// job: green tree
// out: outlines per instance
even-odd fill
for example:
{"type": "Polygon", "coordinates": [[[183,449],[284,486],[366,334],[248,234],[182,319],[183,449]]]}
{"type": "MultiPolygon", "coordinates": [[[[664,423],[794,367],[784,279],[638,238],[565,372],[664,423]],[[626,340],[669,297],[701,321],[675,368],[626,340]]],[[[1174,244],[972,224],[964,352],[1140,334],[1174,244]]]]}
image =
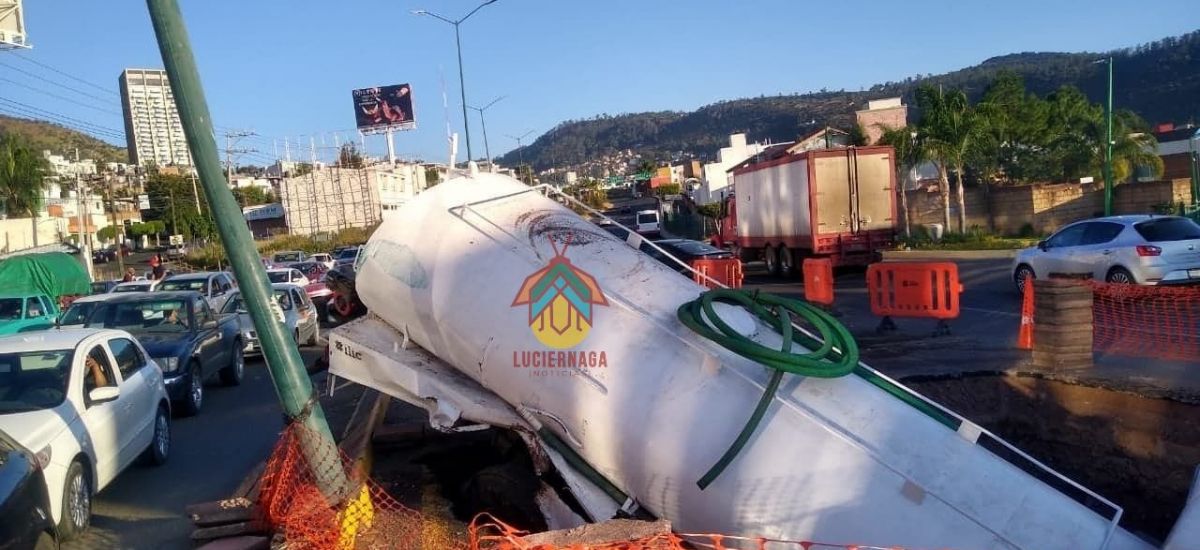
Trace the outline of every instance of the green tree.
{"type": "Polygon", "coordinates": [[[117,236],[117,226],[110,225],[99,229],[97,232],[97,238],[103,241],[115,240],[117,236]]]}
{"type": "Polygon", "coordinates": [[[660,198],[670,195],[679,195],[681,192],[681,186],[677,183],[665,183],[653,189],[655,195],[660,198]]]}
{"type": "Polygon", "coordinates": [[[243,207],[267,204],[275,202],[275,197],[272,192],[261,187],[255,186],[250,186],[233,189],[233,193],[239,204],[243,207]]]}
{"type": "Polygon", "coordinates": [[[200,208],[197,210],[197,200],[191,180],[186,177],[159,173],[148,177],[145,186],[152,208],[143,215],[146,220],[162,222],[164,228],[169,228],[172,233],[177,232],[188,238],[209,238],[215,235],[215,225],[212,220],[204,195],[200,194],[198,198],[200,208]]]}
{"type": "Polygon", "coordinates": [[[425,168],[426,187],[432,187],[440,183],[440,176],[439,172],[436,168],[432,167],[425,168]]]}
{"type": "Polygon", "coordinates": [[[959,213],[959,232],[966,232],[966,218],[963,177],[967,156],[980,129],[979,120],[971,106],[965,93],[960,90],[945,91],[924,84],[917,90],[917,102],[921,112],[920,131],[931,158],[938,165],[941,196],[943,204],[943,220],[948,229],[950,221],[948,169],[953,168],[956,175],[956,188],[959,213]]]}
{"type": "Polygon", "coordinates": [[[903,215],[904,233],[906,237],[911,237],[911,212],[909,208],[904,182],[904,174],[927,160],[928,151],[920,141],[920,134],[913,128],[905,127],[895,128],[879,125],[881,132],[880,144],[892,146],[895,152],[896,186],[901,211],[903,215]]]}
{"type": "Polygon", "coordinates": [[[866,131],[861,124],[854,124],[848,132],[848,136],[850,145],[858,147],[859,146],[864,146],[868,145],[868,136],[866,131]]]}
{"type": "Polygon", "coordinates": [[[0,200],[7,215],[12,217],[35,216],[41,208],[48,166],[44,158],[26,145],[24,141],[13,135],[2,135],[0,139],[0,200]]]}
{"type": "Polygon", "coordinates": [[[342,168],[355,168],[353,169],[363,168],[365,164],[362,154],[358,151],[356,146],[351,141],[342,145],[340,149],[337,165],[342,168]]]}

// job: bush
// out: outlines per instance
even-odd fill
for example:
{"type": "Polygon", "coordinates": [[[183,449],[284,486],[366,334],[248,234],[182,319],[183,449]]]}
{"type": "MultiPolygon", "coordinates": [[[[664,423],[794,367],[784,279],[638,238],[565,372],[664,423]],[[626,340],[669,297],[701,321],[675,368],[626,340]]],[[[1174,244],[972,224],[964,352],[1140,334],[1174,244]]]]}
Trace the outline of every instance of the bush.
{"type": "Polygon", "coordinates": [[[698,205],[696,208],[696,212],[702,216],[715,219],[718,217],[720,210],[720,203],[712,203],[710,204],[698,205]]]}
{"type": "MultiPolygon", "coordinates": [[[[326,238],[315,236],[283,235],[256,243],[258,254],[264,256],[280,251],[300,250],[308,254],[330,251],[338,247],[364,244],[378,226],[377,224],[366,228],[358,227],[347,228],[332,234],[324,234],[326,238]]],[[[228,262],[224,247],[219,243],[211,244],[192,248],[183,260],[197,269],[215,269],[219,264],[224,266],[228,262]]]]}

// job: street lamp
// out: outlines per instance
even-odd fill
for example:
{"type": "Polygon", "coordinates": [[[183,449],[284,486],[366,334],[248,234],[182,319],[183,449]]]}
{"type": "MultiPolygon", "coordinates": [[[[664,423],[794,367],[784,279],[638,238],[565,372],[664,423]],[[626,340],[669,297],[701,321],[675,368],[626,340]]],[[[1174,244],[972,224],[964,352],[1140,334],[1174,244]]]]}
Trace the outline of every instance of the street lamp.
{"type": "Polygon", "coordinates": [[[453,20],[425,10],[413,10],[411,13],[418,16],[425,15],[433,17],[444,22],[452,25],[455,30],[456,43],[460,81],[460,89],[463,108],[464,128],[464,132],[467,149],[467,156],[468,162],[472,160],[471,144],[469,130],[469,122],[467,116],[467,110],[465,88],[465,82],[463,72],[460,25],[477,12],[484,7],[497,1],[498,0],[487,0],[458,20],[453,20]]]}
{"type": "Polygon", "coordinates": [[[523,157],[523,149],[522,140],[534,131],[530,130],[519,136],[507,135],[509,138],[516,140],[518,145],[519,159],[519,168],[524,166],[523,157]]]}
{"type": "Polygon", "coordinates": [[[1112,164],[1113,140],[1112,134],[1113,128],[1113,56],[1106,59],[1097,60],[1093,63],[1107,63],[1108,74],[1107,85],[1106,120],[1106,140],[1104,174],[1105,183],[1104,206],[1105,216],[1112,216],[1113,190],[1113,168],[1112,164]]]}
{"type": "Polygon", "coordinates": [[[482,107],[466,106],[473,110],[478,111],[480,115],[482,128],[485,142],[485,152],[486,153],[490,170],[492,162],[492,157],[490,154],[490,147],[488,141],[484,112],[489,108],[507,96],[500,96],[490,102],[482,107]]]}

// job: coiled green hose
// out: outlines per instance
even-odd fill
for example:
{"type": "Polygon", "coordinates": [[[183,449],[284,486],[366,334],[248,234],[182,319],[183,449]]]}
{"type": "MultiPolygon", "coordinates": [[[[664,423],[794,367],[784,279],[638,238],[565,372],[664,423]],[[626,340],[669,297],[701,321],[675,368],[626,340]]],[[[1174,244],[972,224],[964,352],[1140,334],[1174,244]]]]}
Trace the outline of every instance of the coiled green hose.
{"type": "Polygon", "coordinates": [[[736,457],[757,428],[776,393],[784,372],[810,377],[829,378],[845,376],[855,371],[860,358],[857,344],[848,330],[825,311],[806,302],[741,289],[715,289],[704,292],[695,300],[685,303],[678,308],[677,315],[681,322],[697,333],[742,356],[760,363],[774,370],[765,390],[749,419],[736,439],[721,457],[697,483],[702,490],[713,482],[736,457]],[[782,336],[783,344],[780,350],[771,349],[737,332],[715,313],[712,306],[714,302],[743,306],[782,336]],[[805,322],[820,338],[815,339],[793,328],[793,315],[805,322]],[[791,352],[794,343],[812,351],[805,353],[791,352]]]}

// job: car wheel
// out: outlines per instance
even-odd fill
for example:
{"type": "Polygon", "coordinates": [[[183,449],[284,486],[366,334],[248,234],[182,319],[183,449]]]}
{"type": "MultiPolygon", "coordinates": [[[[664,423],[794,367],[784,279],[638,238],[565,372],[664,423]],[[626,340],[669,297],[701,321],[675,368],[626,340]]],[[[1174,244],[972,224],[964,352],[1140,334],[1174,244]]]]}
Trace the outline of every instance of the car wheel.
{"type": "Polygon", "coordinates": [[[1108,273],[1106,277],[1106,282],[1116,284],[1138,284],[1130,271],[1122,267],[1113,267],[1108,273]]]}
{"type": "Polygon", "coordinates": [[[76,460],[69,467],[64,484],[61,515],[58,527],[60,536],[64,540],[68,540],[78,537],[90,525],[92,498],[91,484],[87,473],[82,463],[76,460]]]}
{"type": "Polygon", "coordinates": [[[1015,269],[1013,277],[1017,292],[1023,295],[1027,281],[1036,278],[1033,269],[1029,266],[1025,264],[1021,264],[1015,269]]]}
{"type": "Polygon", "coordinates": [[[796,267],[792,250],[785,245],[781,244],[778,249],[780,272],[783,276],[788,277],[794,276],[796,272],[796,267]]]}
{"type": "Polygon", "coordinates": [[[193,363],[188,374],[188,390],[179,409],[182,416],[194,416],[200,412],[203,402],[203,381],[201,371],[198,365],[193,363]]]}
{"type": "Polygon", "coordinates": [[[222,383],[227,386],[236,386],[242,383],[244,376],[244,368],[245,364],[244,353],[244,347],[240,340],[236,340],[234,347],[233,356],[229,365],[220,371],[220,375],[222,383]]]}
{"type": "Polygon", "coordinates": [[[151,465],[158,466],[166,463],[169,455],[171,437],[169,413],[165,405],[158,407],[155,419],[153,438],[143,455],[146,462],[151,465]]]}
{"type": "Polygon", "coordinates": [[[763,248],[764,262],[765,260],[768,275],[772,276],[776,276],[780,275],[780,268],[779,259],[775,248],[768,245],[763,248]]]}

